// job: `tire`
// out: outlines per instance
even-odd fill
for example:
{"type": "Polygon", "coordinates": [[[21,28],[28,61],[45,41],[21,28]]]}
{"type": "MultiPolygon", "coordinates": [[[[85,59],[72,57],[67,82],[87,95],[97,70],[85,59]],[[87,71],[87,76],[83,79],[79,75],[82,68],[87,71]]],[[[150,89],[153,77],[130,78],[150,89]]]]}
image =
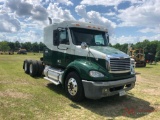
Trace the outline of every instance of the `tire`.
{"type": "Polygon", "coordinates": [[[29,74],[29,70],[30,62],[32,61],[28,60],[25,60],[23,64],[23,68],[26,74],[29,74]]]}
{"type": "Polygon", "coordinates": [[[38,77],[42,76],[42,71],[43,73],[44,67],[42,61],[37,61],[38,68],[37,75],[38,77]]]}
{"type": "Polygon", "coordinates": [[[31,62],[29,68],[29,72],[30,76],[35,77],[37,76],[38,70],[38,66],[36,61],[34,60],[32,61],[31,62]]]}
{"type": "Polygon", "coordinates": [[[84,91],[81,79],[76,72],[73,72],[69,73],[66,79],[65,84],[65,90],[68,97],[70,99],[73,101],[78,102],[82,101],[84,98],[84,91]]]}

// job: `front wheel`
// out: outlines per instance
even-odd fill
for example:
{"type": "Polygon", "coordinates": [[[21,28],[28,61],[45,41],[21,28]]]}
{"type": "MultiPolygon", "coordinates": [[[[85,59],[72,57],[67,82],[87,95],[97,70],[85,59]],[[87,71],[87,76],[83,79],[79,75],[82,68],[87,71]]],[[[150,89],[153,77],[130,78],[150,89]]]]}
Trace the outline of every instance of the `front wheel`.
{"type": "Polygon", "coordinates": [[[66,79],[65,84],[65,90],[68,97],[72,100],[78,102],[78,101],[82,101],[84,98],[84,91],[81,79],[76,72],[73,72],[69,73],[66,79]]]}

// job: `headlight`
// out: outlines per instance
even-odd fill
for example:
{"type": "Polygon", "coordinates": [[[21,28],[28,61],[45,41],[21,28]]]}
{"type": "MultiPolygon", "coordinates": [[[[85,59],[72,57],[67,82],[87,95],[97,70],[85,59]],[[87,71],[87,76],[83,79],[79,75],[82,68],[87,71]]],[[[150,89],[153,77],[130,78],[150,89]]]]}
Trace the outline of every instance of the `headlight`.
{"type": "Polygon", "coordinates": [[[101,73],[97,71],[90,71],[89,74],[91,77],[103,77],[105,76],[101,73]]]}
{"type": "Polygon", "coordinates": [[[135,60],[131,58],[131,64],[135,64],[135,60]]]}

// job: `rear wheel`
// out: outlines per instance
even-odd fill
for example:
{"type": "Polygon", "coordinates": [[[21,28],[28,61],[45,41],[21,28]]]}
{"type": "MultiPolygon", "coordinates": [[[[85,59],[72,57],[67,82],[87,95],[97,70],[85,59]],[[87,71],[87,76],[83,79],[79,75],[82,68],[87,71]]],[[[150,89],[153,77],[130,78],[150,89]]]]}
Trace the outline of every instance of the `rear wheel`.
{"type": "Polygon", "coordinates": [[[79,102],[77,101],[82,101],[84,98],[84,91],[81,79],[76,72],[72,72],[70,73],[69,73],[66,79],[65,84],[65,90],[67,95],[71,100],[75,101],[79,102]]]}
{"type": "Polygon", "coordinates": [[[30,77],[31,76],[33,77],[37,76],[38,70],[38,66],[36,61],[34,60],[32,61],[31,62],[29,68],[30,77]]]}
{"type": "Polygon", "coordinates": [[[23,68],[25,72],[25,73],[29,74],[29,70],[30,62],[32,61],[28,60],[25,60],[23,64],[23,68]]]}

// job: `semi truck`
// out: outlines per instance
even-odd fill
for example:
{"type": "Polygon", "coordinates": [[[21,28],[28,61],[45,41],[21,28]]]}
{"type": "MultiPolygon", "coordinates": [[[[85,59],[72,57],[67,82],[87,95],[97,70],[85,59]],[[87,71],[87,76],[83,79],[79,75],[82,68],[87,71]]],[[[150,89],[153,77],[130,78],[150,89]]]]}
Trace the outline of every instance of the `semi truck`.
{"type": "Polygon", "coordinates": [[[109,46],[109,39],[108,30],[103,26],[90,23],[81,22],[77,21],[63,21],[63,22],[51,24],[44,28],[44,43],[46,47],[44,48],[43,57],[40,58],[40,60],[24,60],[23,67],[25,73],[29,74],[33,77],[37,77],[43,75],[44,79],[49,81],[56,85],[62,85],[66,93],[67,97],[74,101],[81,101],[85,98],[94,99],[101,99],[99,98],[115,95],[123,96],[124,95],[135,86],[136,79],[134,67],[135,67],[135,63],[133,59],[128,55],[116,49],[109,46]]]}

